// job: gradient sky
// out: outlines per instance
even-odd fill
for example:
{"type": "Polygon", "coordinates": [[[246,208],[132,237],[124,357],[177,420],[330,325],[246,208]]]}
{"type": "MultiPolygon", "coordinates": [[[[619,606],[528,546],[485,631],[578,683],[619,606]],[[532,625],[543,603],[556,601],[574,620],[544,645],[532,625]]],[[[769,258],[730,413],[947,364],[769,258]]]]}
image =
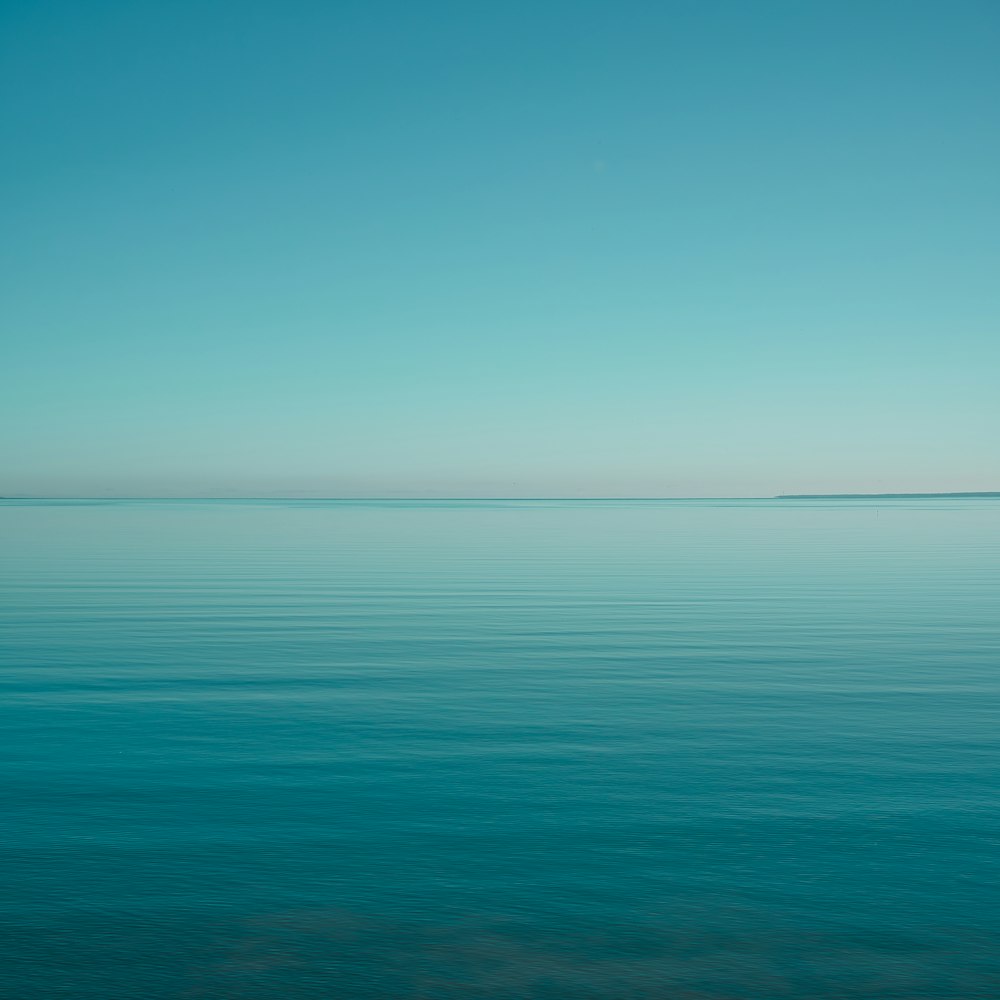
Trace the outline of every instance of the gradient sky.
{"type": "Polygon", "coordinates": [[[0,495],[754,495],[814,491],[1000,489],[1000,8],[994,0],[593,2],[589,0],[238,2],[0,0],[3,226],[0,495]]]}

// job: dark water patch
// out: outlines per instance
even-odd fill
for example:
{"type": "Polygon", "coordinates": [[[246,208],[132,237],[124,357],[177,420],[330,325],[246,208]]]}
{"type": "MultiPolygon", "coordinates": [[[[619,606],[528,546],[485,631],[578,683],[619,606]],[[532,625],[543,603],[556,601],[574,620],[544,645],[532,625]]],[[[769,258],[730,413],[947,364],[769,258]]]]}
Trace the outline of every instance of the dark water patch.
{"type": "Polygon", "coordinates": [[[260,998],[282,996],[299,998],[374,997],[517,1000],[580,997],[602,1000],[756,1000],[788,997],[911,1000],[934,997],[991,998],[999,985],[990,957],[1000,945],[996,936],[930,927],[920,940],[887,931],[861,933],[832,929],[765,929],[747,926],[750,915],[715,912],[715,924],[699,928],[651,924],[554,928],[522,920],[464,916],[445,921],[388,921],[343,910],[287,912],[240,917],[183,913],[171,917],[88,915],[58,925],[23,923],[6,931],[16,957],[2,970],[17,996],[68,997],[93,994],[113,998],[260,998]]]}

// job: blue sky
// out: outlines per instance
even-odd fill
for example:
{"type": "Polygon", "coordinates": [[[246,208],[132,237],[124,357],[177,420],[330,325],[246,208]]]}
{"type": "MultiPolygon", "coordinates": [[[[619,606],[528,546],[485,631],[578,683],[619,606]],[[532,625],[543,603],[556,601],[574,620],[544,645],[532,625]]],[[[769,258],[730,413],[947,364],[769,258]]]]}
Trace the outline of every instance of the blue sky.
{"type": "Polygon", "coordinates": [[[1000,489],[1000,317],[998,233],[1000,10],[993,1],[921,2],[434,2],[7,2],[0,2],[4,332],[0,355],[0,495],[745,495],[834,490],[1000,489]]]}

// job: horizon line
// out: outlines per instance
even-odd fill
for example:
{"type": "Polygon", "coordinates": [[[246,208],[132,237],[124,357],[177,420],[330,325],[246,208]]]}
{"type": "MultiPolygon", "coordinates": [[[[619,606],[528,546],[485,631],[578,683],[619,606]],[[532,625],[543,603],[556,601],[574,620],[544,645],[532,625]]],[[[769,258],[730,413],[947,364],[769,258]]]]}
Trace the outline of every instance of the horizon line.
{"type": "Polygon", "coordinates": [[[927,491],[922,492],[848,493],[813,493],[742,496],[650,496],[628,495],[563,496],[555,495],[521,496],[433,496],[419,495],[365,496],[325,496],[283,495],[265,496],[253,495],[203,496],[159,495],[0,495],[0,500],[75,500],[98,501],[142,500],[227,501],[326,501],[337,502],[360,501],[395,501],[418,502],[453,501],[533,501],[556,500],[566,502],[613,501],[728,500],[864,499],[951,498],[1000,498],[1000,491],[927,491]]]}
{"type": "Polygon", "coordinates": [[[558,496],[415,496],[402,495],[382,496],[309,496],[300,495],[290,496],[277,495],[273,496],[235,495],[219,496],[125,495],[84,496],[0,495],[0,500],[221,500],[318,500],[341,501],[371,500],[386,501],[401,500],[405,501],[474,500],[560,500],[581,501],[604,500],[691,500],[722,499],[777,499],[777,496],[558,496]]]}

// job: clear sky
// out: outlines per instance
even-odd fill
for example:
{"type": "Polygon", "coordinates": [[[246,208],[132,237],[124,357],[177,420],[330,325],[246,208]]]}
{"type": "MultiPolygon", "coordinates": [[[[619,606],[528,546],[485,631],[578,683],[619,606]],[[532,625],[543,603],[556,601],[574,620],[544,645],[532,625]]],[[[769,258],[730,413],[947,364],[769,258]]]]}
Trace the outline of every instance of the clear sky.
{"type": "Polygon", "coordinates": [[[0,0],[3,276],[0,363],[0,495],[767,495],[775,492],[1000,489],[1000,6],[993,0],[440,1],[436,0],[122,0],[0,0]]]}

